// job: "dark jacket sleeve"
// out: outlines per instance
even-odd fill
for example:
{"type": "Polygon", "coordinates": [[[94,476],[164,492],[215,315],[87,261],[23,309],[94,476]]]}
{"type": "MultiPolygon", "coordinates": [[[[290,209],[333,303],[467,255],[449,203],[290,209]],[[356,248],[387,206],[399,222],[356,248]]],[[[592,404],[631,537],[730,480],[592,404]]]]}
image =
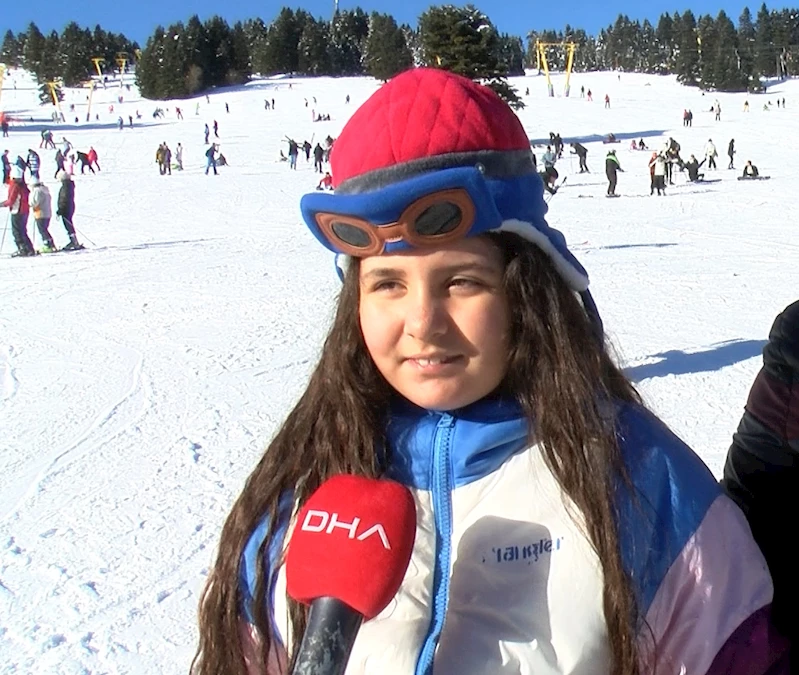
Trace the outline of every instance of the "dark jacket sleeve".
{"type": "Polygon", "coordinates": [[[763,365],[752,386],[744,412],[725,463],[722,484],[746,515],[754,535],[768,563],[774,582],[774,596],[773,607],[775,624],[793,640],[796,660],[799,643],[799,571],[795,546],[796,520],[799,516],[799,301],[790,305],[775,319],[763,355],[763,365]]]}

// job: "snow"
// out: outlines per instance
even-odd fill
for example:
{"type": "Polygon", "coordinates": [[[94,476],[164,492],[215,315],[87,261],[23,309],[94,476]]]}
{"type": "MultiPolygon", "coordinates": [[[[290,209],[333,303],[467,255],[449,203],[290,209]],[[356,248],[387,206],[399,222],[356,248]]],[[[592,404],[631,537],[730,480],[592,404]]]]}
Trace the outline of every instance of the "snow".
{"type": "MultiPolygon", "coordinates": [[[[119,87],[96,90],[92,106],[101,121],[53,126],[56,142],[66,135],[79,149],[97,148],[102,173],[76,176],[76,224],[87,251],[0,260],[0,630],[0,673],[186,673],[196,643],[196,606],[225,516],[263,449],[299,393],[317,356],[338,286],[332,258],[301,225],[298,198],[318,183],[311,164],[302,160],[296,173],[276,160],[287,136],[315,141],[338,134],[350,113],[380,85],[370,79],[263,79],[180,103],[185,120],[175,119],[175,102],[148,102],[119,87]],[[203,125],[219,120],[221,149],[232,165],[204,176],[203,125]],[[161,141],[183,142],[185,171],[162,177],[153,160],[161,141]],[[116,118],[143,113],[133,129],[117,130],[116,118]],[[311,110],[331,114],[331,122],[311,123],[311,110]],[[156,105],[168,110],[163,121],[151,118],[156,105]],[[275,98],[276,110],[264,111],[263,99],[275,98]]],[[[557,167],[569,180],[551,202],[549,222],[562,230],[591,275],[594,296],[620,358],[654,410],[719,474],[774,316],[797,296],[799,247],[795,234],[799,193],[788,193],[798,172],[789,139],[799,118],[799,81],[775,85],[767,94],[749,96],[751,112],[743,113],[744,94],[707,94],[679,86],[671,77],[591,73],[571,77],[571,97],[549,97],[543,76],[514,79],[528,106],[519,114],[531,139],[545,142],[551,130],[587,142],[590,174],[578,175],[576,157],[565,155],[557,167]],[[648,152],[629,152],[629,139],[642,137],[657,148],[671,135],[699,158],[709,137],[721,153],[712,185],[687,185],[681,172],[665,198],[649,197],[648,152]],[[620,138],[620,199],[605,199],[603,137],[611,131],[620,138]],[[735,180],[748,157],[773,178],[768,182],[742,183],[735,180]],[[736,138],[736,171],[726,171],[726,146],[736,138]],[[683,107],[694,110],[694,127],[682,128],[683,107]],[[723,120],[715,123],[709,108],[719,98],[723,120]],[[594,103],[578,98],[581,84],[593,90],[594,103]],[[612,108],[603,108],[604,93],[610,94],[612,108]],[[784,95],[788,109],[775,108],[784,95]]],[[[23,72],[10,71],[2,91],[2,108],[21,120],[2,141],[12,158],[37,145],[53,106],[39,106],[33,85],[23,72]]],[[[63,106],[68,118],[85,119],[86,90],[68,90],[63,106]]],[[[43,176],[55,195],[53,151],[42,151],[43,176]]],[[[60,246],[68,241],[62,226],[53,222],[50,228],[60,246]]],[[[563,92],[563,76],[554,77],[555,92],[563,92]]],[[[14,251],[8,231],[2,253],[14,251]]]]}

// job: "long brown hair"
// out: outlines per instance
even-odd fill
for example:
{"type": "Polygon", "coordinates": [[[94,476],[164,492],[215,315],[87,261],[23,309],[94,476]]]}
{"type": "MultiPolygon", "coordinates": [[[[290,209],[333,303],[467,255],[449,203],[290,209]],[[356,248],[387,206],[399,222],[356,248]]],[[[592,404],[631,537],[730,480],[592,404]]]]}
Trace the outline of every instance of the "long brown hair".
{"type": "MultiPolygon", "coordinates": [[[[613,400],[641,403],[635,390],[600,343],[581,302],[560,277],[548,256],[537,246],[511,233],[485,235],[501,249],[506,261],[504,284],[512,315],[508,373],[501,388],[517,400],[532,425],[548,466],[565,494],[580,511],[586,535],[602,566],[604,581],[603,604],[608,633],[612,675],[635,675],[640,671],[636,638],[639,617],[631,583],[623,569],[613,496],[619,480],[628,484],[607,402],[613,400]]],[[[293,490],[295,503],[300,504],[328,477],[343,472],[376,477],[384,471],[375,448],[385,447],[384,432],[393,391],[374,366],[362,337],[358,318],[359,265],[356,259],[346,273],[334,319],[320,358],[306,389],[245,484],[222,529],[217,558],[201,598],[199,612],[199,646],[190,670],[195,675],[247,675],[239,636],[239,566],[242,552],[254,529],[266,515],[275,524],[281,494],[293,490]]],[[[261,673],[271,648],[276,645],[267,606],[269,576],[277,571],[264,569],[263,559],[275,533],[270,529],[259,552],[253,615],[261,643],[261,673]]],[[[288,598],[291,633],[299,637],[305,630],[306,610],[288,598]]]]}

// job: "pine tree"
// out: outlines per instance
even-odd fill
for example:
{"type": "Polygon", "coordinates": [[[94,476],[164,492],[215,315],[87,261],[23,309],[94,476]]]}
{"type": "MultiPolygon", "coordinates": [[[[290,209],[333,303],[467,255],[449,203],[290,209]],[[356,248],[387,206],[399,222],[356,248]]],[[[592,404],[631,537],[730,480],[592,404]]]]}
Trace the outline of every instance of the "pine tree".
{"type": "Polygon", "coordinates": [[[82,82],[89,79],[94,68],[90,58],[94,57],[91,41],[91,33],[87,34],[74,20],[66,25],[60,37],[60,49],[62,57],[62,66],[61,75],[66,86],[71,87],[77,86],[82,82]]]}
{"type": "Polygon", "coordinates": [[[136,83],[143,97],[151,99],[160,99],[159,84],[159,71],[164,39],[164,28],[159,25],[147,42],[138,61],[135,75],[136,83]]]}
{"type": "Polygon", "coordinates": [[[332,67],[330,62],[329,43],[329,23],[312,18],[304,23],[298,47],[298,72],[309,75],[327,75],[332,73],[332,67]]]}
{"type": "Polygon", "coordinates": [[[663,74],[672,72],[675,66],[675,43],[674,24],[671,17],[667,13],[663,13],[660,18],[655,33],[655,38],[658,49],[658,60],[654,72],[663,74]]]}
{"type": "Polygon", "coordinates": [[[264,53],[267,41],[267,27],[259,17],[253,20],[249,20],[244,23],[244,30],[247,38],[251,61],[251,68],[253,72],[260,74],[264,72],[263,65],[264,53]]]}
{"type": "Polygon", "coordinates": [[[236,22],[230,32],[231,57],[230,68],[227,75],[227,81],[231,84],[242,84],[249,81],[252,73],[251,58],[248,41],[243,26],[241,22],[236,22]]]}
{"type": "Polygon", "coordinates": [[[442,68],[484,83],[495,91],[513,107],[520,108],[525,107],[515,90],[507,83],[505,70],[498,58],[498,33],[488,17],[471,5],[460,8],[447,5],[431,7],[419,17],[419,26],[423,60],[426,65],[442,68]]]}
{"type": "Polygon", "coordinates": [[[755,29],[750,11],[747,6],[742,12],[739,18],[737,36],[737,47],[738,67],[750,86],[754,77],[755,71],[755,29]]]}
{"type": "Polygon", "coordinates": [[[27,32],[25,44],[22,57],[22,64],[25,69],[30,71],[37,75],[41,69],[41,65],[44,52],[46,39],[34,22],[30,22],[27,32]]]}
{"type": "Polygon", "coordinates": [[[54,30],[45,38],[42,54],[42,57],[37,74],[39,81],[54,81],[60,78],[63,70],[63,54],[61,50],[59,34],[54,30]]]}
{"type": "Polygon", "coordinates": [[[193,95],[211,86],[209,64],[213,56],[210,49],[205,27],[195,13],[188,21],[186,25],[182,42],[184,53],[184,60],[187,65],[184,77],[186,90],[189,95],[193,95]]]}
{"type": "Polygon", "coordinates": [[[261,74],[275,74],[296,72],[298,68],[298,48],[301,31],[293,11],[289,8],[284,7],[268,29],[266,46],[264,50],[261,74]]]}
{"type": "Polygon", "coordinates": [[[749,77],[741,70],[739,60],[738,34],[733,23],[722,9],[716,19],[716,30],[718,42],[716,60],[714,67],[715,73],[714,78],[716,88],[721,91],[746,91],[749,83],[749,77]]]}
{"type": "Polygon", "coordinates": [[[370,17],[370,28],[365,48],[364,63],[366,71],[371,76],[381,80],[386,81],[413,65],[412,54],[406,42],[405,35],[392,16],[373,12],[370,17]]]}
{"type": "Polygon", "coordinates": [[[695,18],[691,10],[686,10],[675,24],[675,31],[677,46],[677,50],[675,62],[675,69],[678,81],[685,85],[695,86],[699,85],[700,73],[699,46],[697,39],[697,27],[695,18]]]}
{"type": "Polygon", "coordinates": [[[3,42],[0,48],[0,61],[7,67],[19,67],[22,62],[22,46],[17,38],[11,30],[7,30],[5,34],[3,42]]]}
{"type": "Polygon", "coordinates": [[[330,25],[330,56],[333,73],[337,75],[358,75],[363,73],[363,52],[369,32],[369,24],[368,17],[359,7],[352,11],[337,12],[330,25]]]}
{"type": "Polygon", "coordinates": [[[704,15],[700,17],[697,26],[697,39],[699,58],[699,81],[704,89],[713,89],[716,85],[715,79],[716,73],[716,64],[718,48],[718,41],[715,23],[712,17],[708,15],[704,15]]]}
{"type": "Polygon", "coordinates": [[[755,71],[756,75],[770,77],[776,75],[776,56],[773,43],[773,33],[771,23],[771,16],[764,2],[757,14],[757,19],[755,29],[755,41],[754,45],[755,59],[755,71]]]}

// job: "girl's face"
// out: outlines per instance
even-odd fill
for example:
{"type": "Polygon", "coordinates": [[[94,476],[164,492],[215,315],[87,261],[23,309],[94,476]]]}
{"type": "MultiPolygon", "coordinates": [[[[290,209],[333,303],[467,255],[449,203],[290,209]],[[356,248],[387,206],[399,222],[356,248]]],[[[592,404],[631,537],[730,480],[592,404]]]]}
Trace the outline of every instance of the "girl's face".
{"type": "Polygon", "coordinates": [[[487,395],[499,385],[506,373],[508,352],[509,311],[502,285],[504,267],[500,251],[488,239],[470,237],[448,246],[366,258],[361,261],[359,315],[361,328],[368,351],[381,374],[396,391],[416,405],[431,410],[453,410],[472,403],[487,395]]]}

